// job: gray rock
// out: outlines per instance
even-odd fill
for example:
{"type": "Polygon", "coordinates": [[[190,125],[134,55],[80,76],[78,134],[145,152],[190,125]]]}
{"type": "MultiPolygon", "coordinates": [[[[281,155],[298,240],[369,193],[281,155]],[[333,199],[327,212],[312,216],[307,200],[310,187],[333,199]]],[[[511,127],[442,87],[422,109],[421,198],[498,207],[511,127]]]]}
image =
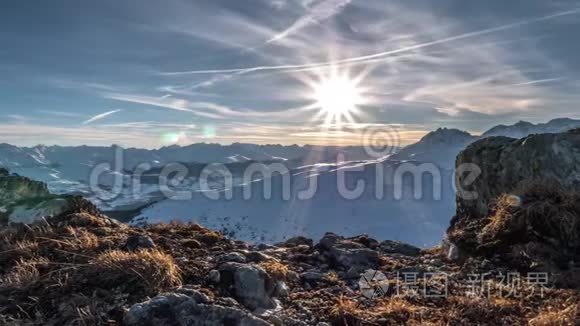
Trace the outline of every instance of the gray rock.
{"type": "Polygon", "coordinates": [[[272,259],[273,258],[263,253],[256,251],[249,251],[244,253],[246,257],[247,261],[253,262],[257,263],[265,261],[272,259]]]}
{"type": "Polygon", "coordinates": [[[322,273],[316,272],[312,272],[305,272],[301,274],[302,279],[303,279],[306,281],[319,281],[323,279],[324,275],[322,273]]]}
{"type": "Polygon", "coordinates": [[[231,262],[244,263],[246,262],[246,258],[243,254],[236,252],[231,252],[219,256],[216,258],[219,264],[220,263],[231,262]]]}
{"type": "Polygon", "coordinates": [[[399,254],[409,256],[418,256],[422,250],[420,248],[398,241],[387,240],[380,243],[379,248],[381,252],[388,254],[399,254]]]}
{"type": "Polygon", "coordinates": [[[300,236],[298,236],[289,239],[283,242],[277,243],[276,246],[279,247],[295,247],[299,245],[305,245],[309,247],[313,247],[313,240],[311,239],[300,236]]]}
{"type": "Polygon", "coordinates": [[[211,270],[208,274],[208,278],[210,282],[216,284],[220,282],[220,272],[217,270],[211,270]]]}
{"type": "Polygon", "coordinates": [[[276,284],[275,292],[278,297],[288,297],[289,295],[289,289],[286,283],[282,281],[277,281],[276,284]]]}
{"type": "Polygon", "coordinates": [[[559,134],[544,134],[532,135],[522,139],[516,139],[505,137],[491,137],[473,143],[458,155],[456,163],[457,167],[473,164],[481,170],[481,174],[471,182],[467,173],[457,175],[456,182],[460,187],[457,196],[457,219],[465,218],[478,219],[487,217],[492,202],[501,194],[508,193],[524,181],[536,179],[540,180],[551,179],[558,182],[567,189],[580,190],[580,131],[576,130],[559,134]]]}
{"type": "Polygon", "coordinates": [[[134,251],[142,249],[152,249],[156,247],[156,246],[154,242],[149,236],[145,235],[131,235],[127,240],[124,246],[124,249],[128,251],[134,251]]]}
{"type": "Polygon", "coordinates": [[[293,282],[299,281],[300,277],[299,274],[294,271],[289,271],[287,277],[288,281],[293,282]]]}
{"type": "Polygon", "coordinates": [[[455,261],[459,259],[460,258],[459,249],[457,246],[451,243],[448,247],[447,258],[450,260],[455,261]]]}
{"type": "Polygon", "coordinates": [[[200,303],[206,304],[210,303],[210,300],[208,296],[197,290],[190,288],[185,287],[175,290],[175,293],[182,294],[186,295],[192,298],[195,302],[200,303]]]}
{"type": "Polygon", "coordinates": [[[124,324],[131,326],[168,325],[191,326],[211,326],[232,325],[255,326],[265,326],[270,324],[262,319],[258,318],[243,310],[237,308],[227,307],[195,301],[203,298],[204,295],[198,292],[195,296],[189,296],[185,294],[175,293],[162,294],[142,303],[133,305],[126,314],[124,318],[124,324]]]}
{"type": "Polygon", "coordinates": [[[231,295],[242,304],[250,310],[254,310],[258,308],[270,309],[276,306],[273,297],[275,294],[276,283],[262,268],[255,265],[230,262],[224,264],[219,267],[220,277],[220,288],[226,293],[231,295]]]}
{"type": "Polygon", "coordinates": [[[353,267],[359,269],[376,268],[379,263],[379,254],[374,250],[367,248],[363,244],[349,240],[332,233],[327,233],[320,241],[318,245],[317,245],[322,254],[332,263],[346,269],[353,267]]]}
{"type": "Polygon", "coordinates": [[[519,140],[505,137],[492,137],[475,142],[460,153],[457,159],[457,170],[463,170],[468,166],[472,173],[457,173],[456,182],[458,186],[457,199],[457,214],[453,217],[447,236],[459,249],[460,259],[467,255],[479,255],[489,258],[498,254],[516,268],[529,268],[556,273],[560,269],[565,269],[568,261],[576,259],[580,241],[580,229],[573,226],[579,225],[580,208],[577,204],[580,187],[580,128],[560,134],[536,134],[519,140]],[[507,195],[504,208],[509,211],[499,224],[490,223],[488,218],[496,207],[495,202],[501,195],[507,195]],[[514,254],[521,251],[526,254],[514,254]],[[474,170],[480,174],[473,175],[474,170]]]}

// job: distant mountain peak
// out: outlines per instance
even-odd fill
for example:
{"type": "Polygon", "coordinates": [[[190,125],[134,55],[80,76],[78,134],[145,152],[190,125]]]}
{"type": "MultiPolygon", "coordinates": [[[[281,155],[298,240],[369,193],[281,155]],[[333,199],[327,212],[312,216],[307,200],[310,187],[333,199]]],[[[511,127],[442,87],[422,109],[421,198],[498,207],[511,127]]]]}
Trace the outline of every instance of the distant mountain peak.
{"type": "Polygon", "coordinates": [[[485,132],[481,137],[500,136],[506,136],[514,138],[522,138],[531,134],[554,133],[559,133],[567,131],[571,129],[580,128],[580,120],[563,117],[564,118],[555,118],[546,123],[541,123],[535,124],[525,121],[520,121],[512,125],[499,125],[492,128],[485,132]]]}
{"type": "Polygon", "coordinates": [[[421,139],[419,142],[439,142],[452,143],[463,142],[466,140],[470,140],[474,137],[470,133],[458,129],[442,128],[438,128],[437,130],[430,132],[423,137],[421,139]]]}
{"type": "Polygon", "coordinates": [[[530,122],[522,120],[519,121],[513,125],[516,126],[521,127],[524,126],[534,126],[534,124],[530,122]]]}

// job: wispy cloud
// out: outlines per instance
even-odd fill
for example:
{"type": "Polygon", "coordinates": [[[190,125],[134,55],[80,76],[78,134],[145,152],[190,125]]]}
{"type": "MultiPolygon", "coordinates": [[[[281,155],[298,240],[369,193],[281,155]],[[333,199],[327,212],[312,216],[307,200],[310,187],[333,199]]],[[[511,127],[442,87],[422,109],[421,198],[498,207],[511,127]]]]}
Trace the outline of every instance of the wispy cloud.
{"type": "Polygon", "coordinates": [[[299,113],[299,110],[293,108],[285,110],[273,111],[258,111],[250,109],[240,108],[233,108],[220,104],[209,102],[205,102],[191,101],[187,99],[172,97],[155,97],[139,94],[103,94],[105,98],[113,99],[125,102],[143,104],[168,109],[178,111],[187,112],[193,115],[206,118],[222,120],[235,118],[242,119],[252,118],[257,119],[269,117],[275,120],[279,118],[286,117],[299,113]]]}
{"type": "Polygon", "coordinates": [[[521,83],[514,84],[510,86],[522,86],[539,84],[553,82],[562,80],[562,78],[546,78],[548,79],[543,79],[533,80],[521,83]]]}
{"type": "MultiPolygon", "coordinates": [[[[197,136],[206,124],[217,130],[216,142],[234,141],[320,143],[325,139],[316,110],[305,110],[316,100],[313,86],[320,82],[335,68],[342,74],[353,76],[366,75],[360,86],[367,101],[354,121],[361,123],[400,123],[410,126],[409,139],[428,129],[440,126],[484,129],[496,123],[531,117],[537,121],[547,119],[555,113],[578,117],[579,113],[571,109],[580,101],[580,95],[576,95],[578,72],[570,40],[580,25],[580,8],[563,2],[561,7],[535,0],[520,6],[510,6],[498,14],[502,0],[492,0],[472,5],[482,10],[481,16],[469,5],[447,6],[452,0],[445,0],[437,11],[428,2],[369,0],[261,0],[242,5],[231,1],[200,0],[196,1],[169,0],[164,4],[150,5],[135,16],[141,36],[150,38],[155,55],[141,56],[142,45],[119,41],[133,32],[115,34],[114,49],[102,47],[107,53],[99,63],[98,72],[85,81],[86,73],[54,76],[50,85],[57,92],[83,96],[59,97],[49,106],[61,111],[36,110],[29,121],[10,119],[10,123],[23,125],[32,121],[60,125],[88,119],[74,131],[90,132],[112,142],[125,131],[131,142],[157,141],[164,132],[186,133],[190,141],[201,141],[197,136]],[[90,117],[89,108],[115,107],[122,101],[124,106],[135,108],[123,114],[133,121],[118,123],[116,118],[99,121],[116,112],[112,111],[90,117]],[[129,73],[117,74],[102,70],[103,66],[120,66],[130,58],[141,65],[129,73]],[[193,121],[202,128],[189,128],[187,121],[193,121]],[[104,137],[108,131],[115,137],[104,137]]],[[[345,143],[360,141],[355,135],[345,131],[330,136],[345,143]]],[[[5,110],[3,114],[18,114],[18,110],[5,110]]]]}
{"type": "Polygon", "coordinates": [[[308,8],[307,13],[298,19],[290,26],[288,28],[266,41],[266,43],[278,42],[291,35],[311,25],[319,23],[341,12],[345,6],[349,4],[352,0],[325,0],[316,4],[312,8],[308,8]]]}
{"type": "Polygon", "coordinates": [[[72,112],[55,110],[36,110],[36,112],[57,117],[74,118],[75,118],[86,116],[80,113],[76,112],[72,112]]]}
{"type": "Polygon", "coordinates": [[[294,64],[266,66],[259,66],[243,68],[204,70],[196,70],[177,72],[172,72],[160,73],[164,75],[208,74],[222,74],[226,73],[243,74],[254,72],[274,70],[288,70],[293,69],[316,68],[331,66],[336,66],[347,63],[359,62],[363,62],[380,58],[433,46],[485,35],[519,27],[552,19],[563,16],[579,14],[580,9],[575,9],[544,16],[523,20],[516,22],[471,32],[460,34],[431,41],[400,48],[394,50],[384,51],[366,55],[353,57],[337,60],[328,61],[304,64],[294,64]]]}
{"type": "Polygon", "coordinates": [[[81,124],[86,125],[87,125],[97,121],[105,118],[109,116],[122,111],[121,109],[116,109],[118,110],[113,110],[96,115],[86,120],[81,124]]]}

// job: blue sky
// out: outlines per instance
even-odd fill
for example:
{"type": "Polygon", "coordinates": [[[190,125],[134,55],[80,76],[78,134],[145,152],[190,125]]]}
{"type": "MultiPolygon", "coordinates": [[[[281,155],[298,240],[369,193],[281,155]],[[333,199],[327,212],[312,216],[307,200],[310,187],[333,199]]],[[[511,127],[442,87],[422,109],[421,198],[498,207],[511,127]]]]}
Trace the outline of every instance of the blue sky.
{"type": "Polygon", "coordinates": [[[366,126],[395,126],[400,132],[403,144],[412,142],[428,131],[441,126],[454,127],[477,133],[499,123],[511,123],[521,120],[540,122],[560,117],[580,118],[579,102],[580,96],[580,4],[576,1],[440,0],[436,1],[336,0],[182,0],[82,1],[57,0],[51,1],[2,1],[0,9],[0,141],[21,145],[48,144],[80,144],[149,147],[196,142],[312,143],[357,144],[357,133],[366,126]],[[356,80],[363,101],[352,114],[352,120],[329,122],[316,106],[315,88],[333,72],[356,80]]]}

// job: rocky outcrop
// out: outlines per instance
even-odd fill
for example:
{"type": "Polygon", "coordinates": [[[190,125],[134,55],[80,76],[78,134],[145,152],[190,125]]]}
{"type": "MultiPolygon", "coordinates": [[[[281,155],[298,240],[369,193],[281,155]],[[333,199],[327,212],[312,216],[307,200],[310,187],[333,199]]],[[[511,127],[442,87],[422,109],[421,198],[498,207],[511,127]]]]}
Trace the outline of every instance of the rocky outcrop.
{"type": "Polygon", "coordinates": [[[467,166],[470,172],[457,175],[457,183],[460,189],[457,194],[457,215],[452,219],[447,238],[452,242],[448,257],[460,258],[466,254],[500,258],[518,268],[550,271],[569,270],[580,261],[580,130],[573,130],[565,133],[532,135],[519,140],[503,137],[492,137],[473,143],[457,157],[457,169],[467,166]],[[476,169],[480,173],[474,180],[470,176],[476,169]]]}
{"type": "Polygon", "coordinates": [[[504,137],[491,137],[473,143],[458,155],[456,162],[456,168],[472,164],[482,171],[473,182],[469,181],[469,173],[458,174],[456,182],[463,191],[458,191],[457,204],[457,214],[459,218],[483,218],[489,215],[489,211],[492,203],[500,195],[512,192],[526,182],[537,180],[549,180],[557,182],[566,189],[573,190],[580,190],[580,128],[569,132],[558,134],[542,134],[529,136],[521,139],[516,139],[504,137]]]}
{"type": "Polygon", "coordinates": [[[10,174],[8,170],[0,168],[0,224],[4,224],[12,222],[21,223],[30,223],[44,218],[82,210],[88,210],[93,213],[97,213],[96,208],[89,202],[77,196],[51,194],[46,184],[36,181],[14,174],[10,174]]]}
{"type": "Polygon", "coordinates": [[[252,326],[266,326],[271,324],[241,309],[232,307],[228,307],[211,303],[207,296],[195,290],[182,289],[173,293],[161,294],[145,302],[137,304],[131,307],[125,316],[124,321],[126,325],[144,326],[153,325],[214,326],[229,325],[252,326]]]}

